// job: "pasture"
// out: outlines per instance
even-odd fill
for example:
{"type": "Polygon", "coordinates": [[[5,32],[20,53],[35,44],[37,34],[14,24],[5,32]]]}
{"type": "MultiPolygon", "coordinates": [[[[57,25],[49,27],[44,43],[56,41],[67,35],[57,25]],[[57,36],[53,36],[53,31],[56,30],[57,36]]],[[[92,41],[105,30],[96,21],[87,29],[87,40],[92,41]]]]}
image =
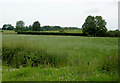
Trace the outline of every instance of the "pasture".
{"type": "Polygon", "coordinates": [[[3,34],[2,37],[2,42],[3,56],[5,61],[2,62],[3,66],[2,73],[2,80],[5,81],[56,81],[108,81],[117,80],[118,78],[118,40],[117,38],[99,37],[90,37],[70,36],[62,36],[32,35],[27,35],[7,34],[3,34]],[[29,57],[30,59],[27,58],[25,65],[22,63],[20,63],[24,60],[20,57],[29,57]],[[31,58],[32,59],[36,59],[36,61],[32,62],[31,58]],[[39,60],[42,55],[43,59],[39,60]],[[6,58],[10,58],[11,60],[6,59],[6,58]]]}
{"type": "Polygon", "coordinates": [[[5,34],[16,34],[16,32],[12,30],[2,30],[2,33],[5,34]]]}

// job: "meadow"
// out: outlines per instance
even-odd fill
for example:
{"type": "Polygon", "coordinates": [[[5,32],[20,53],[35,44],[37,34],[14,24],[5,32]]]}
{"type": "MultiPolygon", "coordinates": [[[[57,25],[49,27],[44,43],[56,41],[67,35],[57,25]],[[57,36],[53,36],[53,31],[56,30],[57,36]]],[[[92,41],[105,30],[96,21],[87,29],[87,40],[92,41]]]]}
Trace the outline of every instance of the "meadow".
{"type": "Polygon", "coordinates": [[[12,30],[2,30],[2,34],[15,34],[18,33],[12,30]]]}
{"type": "Polygon", "coordinates": [[[3,34],[2,37],[2,65],[2,80],[5,81],[113,81],[118,80],[118,38],[102,37],[91,37],[71,36],[61,36],[33,35],[27,35],[7,34],[3,34]]]}

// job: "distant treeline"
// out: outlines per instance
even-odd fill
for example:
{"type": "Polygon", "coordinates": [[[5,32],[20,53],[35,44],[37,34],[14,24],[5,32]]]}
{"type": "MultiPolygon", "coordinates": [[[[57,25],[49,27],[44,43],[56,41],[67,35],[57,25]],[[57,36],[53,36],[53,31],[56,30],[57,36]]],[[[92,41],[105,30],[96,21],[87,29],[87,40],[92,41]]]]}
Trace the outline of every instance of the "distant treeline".
{"type": "MultiPolygon", "coordinates": [[[[77,35],[81,35],[81,36],[83,35],[95,37],[120,37],[120,32],[117,28],[117,30],[109,30],[108,32],[108,29],[106,27],[107,22],[101,17],[103,16],[88,16],[85,20],[84,25],[83,23],[82,28],[74,27],[68,27],[52,26],[48,26],[50,25],[44,26],[39,26],[42,25],[38,22],[40,21],[35,21],[32,25],[26,26],[25,27],[25,23],[22,21],[17,21],[16,24],[15,28],[10,24],[4,24],[2,28],[2,30],[15,30],[15,32],[23,33],[24,30],[25,31],[59,31],[59,33],[52,33],[46,32],[48,33],[42,33],[40,32],[39,34],[47,34],[51,35],[49,34],[54,35],[54,34],[57,35],[64,35],[62,34],[67,35],[69,34],[65,33],[65,30],[77,30],[81,29],[82,30],[82,34],[80,34],[78,33],[77,35]]],[[[36,34],[34,33],[38,34],[39,33],[37,32],[29,32],[31,33],[27,32],[24,32],[26,34],[32,34],[32,33],[36,34]]],[[[75,35],[77,34],[72,33],[71,35],[75,35]]]]}
{"type": "Polygon", "coordinates": [[[50,26],[48,25],[44,26],[40,26],[40,25],[39,21],[36,21],[32,24],[34,25],[25,26],[25,23],[22,21],[18,21],[17,20],[16,25],[15,27],[10,24],[4,24],[2,28],[2,30],[15,30],[15,32],[20,31],[54,31],[64,29],[74,30],[78,30],[81,28],[75,27],[66,27],[54,26],[50,26]]]}
{"type": "Polygon", "coordinates": [[[120,37],[120,32],[117,28],[117,30],[110,30],[107,32],[107,36],[110,37],[120,37]]]}

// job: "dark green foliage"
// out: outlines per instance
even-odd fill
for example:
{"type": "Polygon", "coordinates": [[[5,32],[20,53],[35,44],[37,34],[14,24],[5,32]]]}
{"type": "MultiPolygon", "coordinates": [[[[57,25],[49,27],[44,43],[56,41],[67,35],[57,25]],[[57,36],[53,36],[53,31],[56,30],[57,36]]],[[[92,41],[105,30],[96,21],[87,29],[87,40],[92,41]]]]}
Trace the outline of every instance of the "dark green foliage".
{"type": "Polygon", "coordinates": [[[60,31],[59,29],[59,33],[65,33],[65,29],[61,29],[60,31]]]}
{"type": "Polygon", "coordinates": [[[32,31],[32,26],[30,25],[28,26],[26,26],[23,31],[32,31]]]}
{"type": "MultiPolygon", "coordinates": [[[[16,33],[21,34],[25,34],[38,35],[60,35],[73,36],[84,36],[91,37],[91,35],[89,35],[81,33],[67,33],[63,30],[65,29],[61,29],[61,30],[58,31],[60,32],[46,32],[32,31],[19,31],[16,33]]],[[[120,37],[120,31],[118,30],[111,31],[111,30],[107,32],[106,35],[107,36],[104,35],[106,37],[120,37]]],[[[102,38],[103,35],[101,35],[102,38]]]]}
{"type": "Polygon", "coordinates": [[[56,26],[52,26],[46,25],[48,26],[43,26],[41,29],[41,31],[54,31],[63,29],[68,30],[81,30],[77,27],[64,27],[56,26]]]}
{"type": "Polygon", "coordinates": [[[30,29],[28,30],[32,30],[32,26],[30,24],[28,28],[30,29]]]}
{"type": "Polygon", "coordinates": [[[25,27],[25,23],[22,21],[18,21],[17,20],[16,25],[15,31],[17,32],[19,30],[24,31],[25,27]]]}
{"type": "Polygon", "coordinates": [[[49,26],[44,26],[40,29],[43,31],[52,30],[53,27],[49,26]]]}
{"type": "Polygon", "coordinates": [[[118,30],[111,30],[107,32],[107,36],[110,37],[120,37],[120,31],[118,30]]]}
{"type": "Polygon", "coordinates": [[[16,23],[16,27],[20,28],[18,27],[24,27],[25,25],[26,24],[22,21],[17,21],[16,23]]]}
{"type": "Polygon", "coordinates": [[[48,26],[50,25],[40,27],[40,25],[39,21],[35,21],[32,26],[30,25],[25,27],[25,23],[21,20],[22,21],[17,21],[16,24],[16,28],[15,28],[10,24],[4,24],[2,28],[2,30],[15,30],[15,32],[18,32],[18,30],[23,31],[55,31],[63,29],[70,30],[79,30],[79,28],[77,27],[67,27],[53,26],[48,26]]]}
{"type": "Polygon", "coordinates": [[[93,36],[106,36],[107,30],[106,25],[105,27],[106,23],[105,20],[103,20],[101,16],[95,16],[97,17],[92,16],[88,16],[86,20],[85,21],[85,22],[82,27],[83,31],[83,34],[85,34],[93,36]]]}
{"type": "Polygon", "coordinates": [[[80,30],[82,28],[74,27],[64,27],[64,29],[75,30],[80,30]]]}
{"type": "Polygon", "coordinates": [[[40,25],[39,21],[35,21],[32,26],[32,30],[35,31],[40,31],[40,25]]]}
{"type": "Polygon", "coordinates": [[[2,28],[2,30],[13,30],[15,28],[10,24],[4,24],[2,28]]]}
{"type": "Polygon", "coordinates": [[[33,31],[24,31],[16,33],[19,34],[26,34],[39,35],[60,35],[73,36],[87,36],[85,34],[77,33],[66,33],[62,32],[64,33],[59,32],[61,33],[51,32],[43,32],[35,31],[37,32],[33,31]]]}
{"type": "Polygon", "coordinates": [[[41,31],[51,31],[60,30],[62,28],[59,26],[43,26],[41,29],[41,31]]]}
{"type": "Polygon", "coordinates": [[[24,48],[18,47],[10,48],[2,46],[4,47],[1,49],[3,49],[2,56],[3,65],[7,65],[13,67],[18,68],[22,66],[23,67],[28,67],[26,66],[34,67],[46,65],[53,67],[58,67],[67,65],[68,58],[67,57],[68,55],[63,53],[62,55],[62,53],[60,54],[49,53],[44,49],[40,49],[24,48]]]}
{"type": "Polygon", "coordinates": [[[22,30],[18,30],[17,33],[20,33],[21,31],[22,30]]]}
{"type": "Polygon", "coordinates": [[[2,28],[2,30],[7,30],[6,26],[8,25],[4,24],[2,28]]]}

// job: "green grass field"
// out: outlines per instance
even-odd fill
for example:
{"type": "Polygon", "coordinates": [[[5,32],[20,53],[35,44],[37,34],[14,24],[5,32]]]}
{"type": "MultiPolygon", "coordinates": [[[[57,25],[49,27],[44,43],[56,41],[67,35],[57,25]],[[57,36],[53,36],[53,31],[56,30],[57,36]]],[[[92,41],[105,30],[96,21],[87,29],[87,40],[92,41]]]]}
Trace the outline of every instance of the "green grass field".
{"type": "Polygon", "coordinates": [[[118,40],[117,38],[99,37],[91,37],[61,36],[53,36],[33,35],[27,35],[7,34],[3,34],[2,38],[3,52],[3,56],[10,55],[8,54],[16,56],[12,61],[8,67],[3,60],[2,79],[4,81],[52,81],[106,81],[117,80],[118,78],[118,51],[118,40]],[[36,67],[31,67],[31,64],[24,67],[20,66],[19,68],[14,67],[17,63],[15,62],[19,62],[19,58],[15,58],[20,56],[21,58],[24,54],[24,56],[39,57],[38,55],[43,55],[43,56],[47,62],[39,65],[36,67]],[[54,65],[54,67],[52,63],[52,59],[56,61],[54,65]],[[16,51],[17,49],[17,52],[13,52],[16,51]],[[57,62],[60,61],[59,63],[57,62]]]}
{"type": "Polygon", "coordinates": [[[65,30],[66,33],[82,33],[82,30],[65,30]]]}
{"type": "Polygon", "coordinates": [[[2,30],[3,32],[1,33],[6,34],[15,34],[18,33],[12,30],[2,30]]]}

